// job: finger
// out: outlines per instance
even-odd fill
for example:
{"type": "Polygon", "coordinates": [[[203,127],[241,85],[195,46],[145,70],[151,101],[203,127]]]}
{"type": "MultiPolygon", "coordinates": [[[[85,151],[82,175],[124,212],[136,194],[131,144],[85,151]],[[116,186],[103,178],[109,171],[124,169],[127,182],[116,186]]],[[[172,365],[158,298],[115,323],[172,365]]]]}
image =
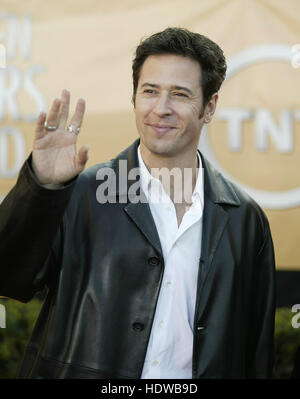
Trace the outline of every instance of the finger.
{"type": "Polygon", "coordinates": [[[79,99],[76,106],[75,112],[72,118],[70,123],[74,126],[75,129],[80,128],[82,124],[84,114],[85,110],[85,100],[83,99],[79,99]]]}
{"type": "Polygon", "coordinates": [[[77,173],[80,173],[84,168],[88,159],[88,147],[86,146],[82,146],[84,147],[81,147],[77,154],[75,158],[75,162],[77,171],[77,173]]]}
{"type": "Polygon", "coordinates": [[[56,127],[58,126],[58,119],[60,108],[61,102],[62,101],[58,98],[53,101],[52,106],[49,112],[47,120],[47,126],[51,126],[56,127]]]}
{"type": "Polygon", "coordinates": [[[70,92],[67,90],[63,90],[62,92],[60,108],[58,118],[59,127],[64,129],[68,118],[70,101],[70,92]]]}
{"type": "Polygon", "coordinates": [[[45,112],[41,112],[38,117],[35,132],[35,140],[37,140],[43,137],[46,133],[44,128],[44,124],[46,120],[46,114],[45,112]]]}

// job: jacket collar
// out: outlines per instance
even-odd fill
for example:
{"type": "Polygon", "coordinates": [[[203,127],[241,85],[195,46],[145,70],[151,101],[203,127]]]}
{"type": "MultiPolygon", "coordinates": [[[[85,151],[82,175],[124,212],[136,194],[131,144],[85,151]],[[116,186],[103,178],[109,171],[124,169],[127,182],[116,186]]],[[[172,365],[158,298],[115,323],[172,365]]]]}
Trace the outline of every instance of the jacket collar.
{"type": "Polygon", "coordinates": [[[204,187],[205,195],[210,198],[212,202],[219,204],[224,204],[236,206],[240,206],[240,201],[232,185],[226,180],[224,178],[202,154],[200,151],[200,154],[204,171],[204,187]]]}

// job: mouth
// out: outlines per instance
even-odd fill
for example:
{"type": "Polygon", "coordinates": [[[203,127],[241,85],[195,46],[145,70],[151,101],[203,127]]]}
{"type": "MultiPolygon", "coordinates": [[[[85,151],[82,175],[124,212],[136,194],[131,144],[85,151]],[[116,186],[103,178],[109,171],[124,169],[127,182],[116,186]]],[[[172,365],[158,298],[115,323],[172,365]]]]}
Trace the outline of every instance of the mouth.
{"type": "Polygon", "coordinates": [[[149,124],[150,127],[157,133],[161,135],[163,135],[169,132],[174,129],[174,127],[169,125],[152,124],[149,124]]]}

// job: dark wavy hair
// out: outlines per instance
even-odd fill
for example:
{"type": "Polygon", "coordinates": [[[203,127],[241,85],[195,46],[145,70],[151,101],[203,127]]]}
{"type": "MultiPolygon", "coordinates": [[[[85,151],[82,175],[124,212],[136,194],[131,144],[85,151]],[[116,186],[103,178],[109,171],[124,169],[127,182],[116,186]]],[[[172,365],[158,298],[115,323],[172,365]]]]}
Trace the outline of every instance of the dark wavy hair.
{"type": "Polygon", "coordinates": [[[225,58],[222,49],[214,42],[205,36],[188,30],[183,28],[169,27],[163,31],[156,33],[141,41],[136,50],[135,57],[132,64],[133,80],[133,92],[132,101],[135,105],[136,92],[140,75],[141,69],[147,57],[152,55],[167,54],[173,54],[188,57],[198,62],[200,65],[202,73],[201,85],[203,93],[203,107],[207,104],[213,94],[218,91],[225,78],[227,66],[225,58]]]}

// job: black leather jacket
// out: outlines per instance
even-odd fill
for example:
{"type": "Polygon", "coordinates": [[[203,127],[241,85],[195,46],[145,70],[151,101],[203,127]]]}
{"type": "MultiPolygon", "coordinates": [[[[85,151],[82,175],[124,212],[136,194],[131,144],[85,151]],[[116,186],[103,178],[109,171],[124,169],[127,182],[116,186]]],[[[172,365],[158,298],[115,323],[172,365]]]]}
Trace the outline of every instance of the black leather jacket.
{"type": "MultiPolygon", "coordinates": [[[[140,378],[164,270],[164,260],[157,232],[148,203],[122,202],[99,204],[96,197],[96,191],[100,183],[95,177],[99,168],[110,167],[118,171],[118,160],[128,160],[128,170],[138,166],[137,151],[138,139],[133,144],[111,161],[88,169],[63,188],[54,191],[43,188],[36,181],[30,168],[30,158],[24,163],[17,182],[0,206],[0,295],[27,302],[46,285],[48,293],[26,351],[19,378],[140,378]]],[[[194,323],[193,366],[193,378],[249,378],[270,377],[272,368],[273,338],[275,304],[274,281],[275,273],[273,247],[268,222],[260,207],[243,192],[219,174],[201,154],[204,171],[205,197],[201,259],[199,263],[198,284],[194,323]]]]}

